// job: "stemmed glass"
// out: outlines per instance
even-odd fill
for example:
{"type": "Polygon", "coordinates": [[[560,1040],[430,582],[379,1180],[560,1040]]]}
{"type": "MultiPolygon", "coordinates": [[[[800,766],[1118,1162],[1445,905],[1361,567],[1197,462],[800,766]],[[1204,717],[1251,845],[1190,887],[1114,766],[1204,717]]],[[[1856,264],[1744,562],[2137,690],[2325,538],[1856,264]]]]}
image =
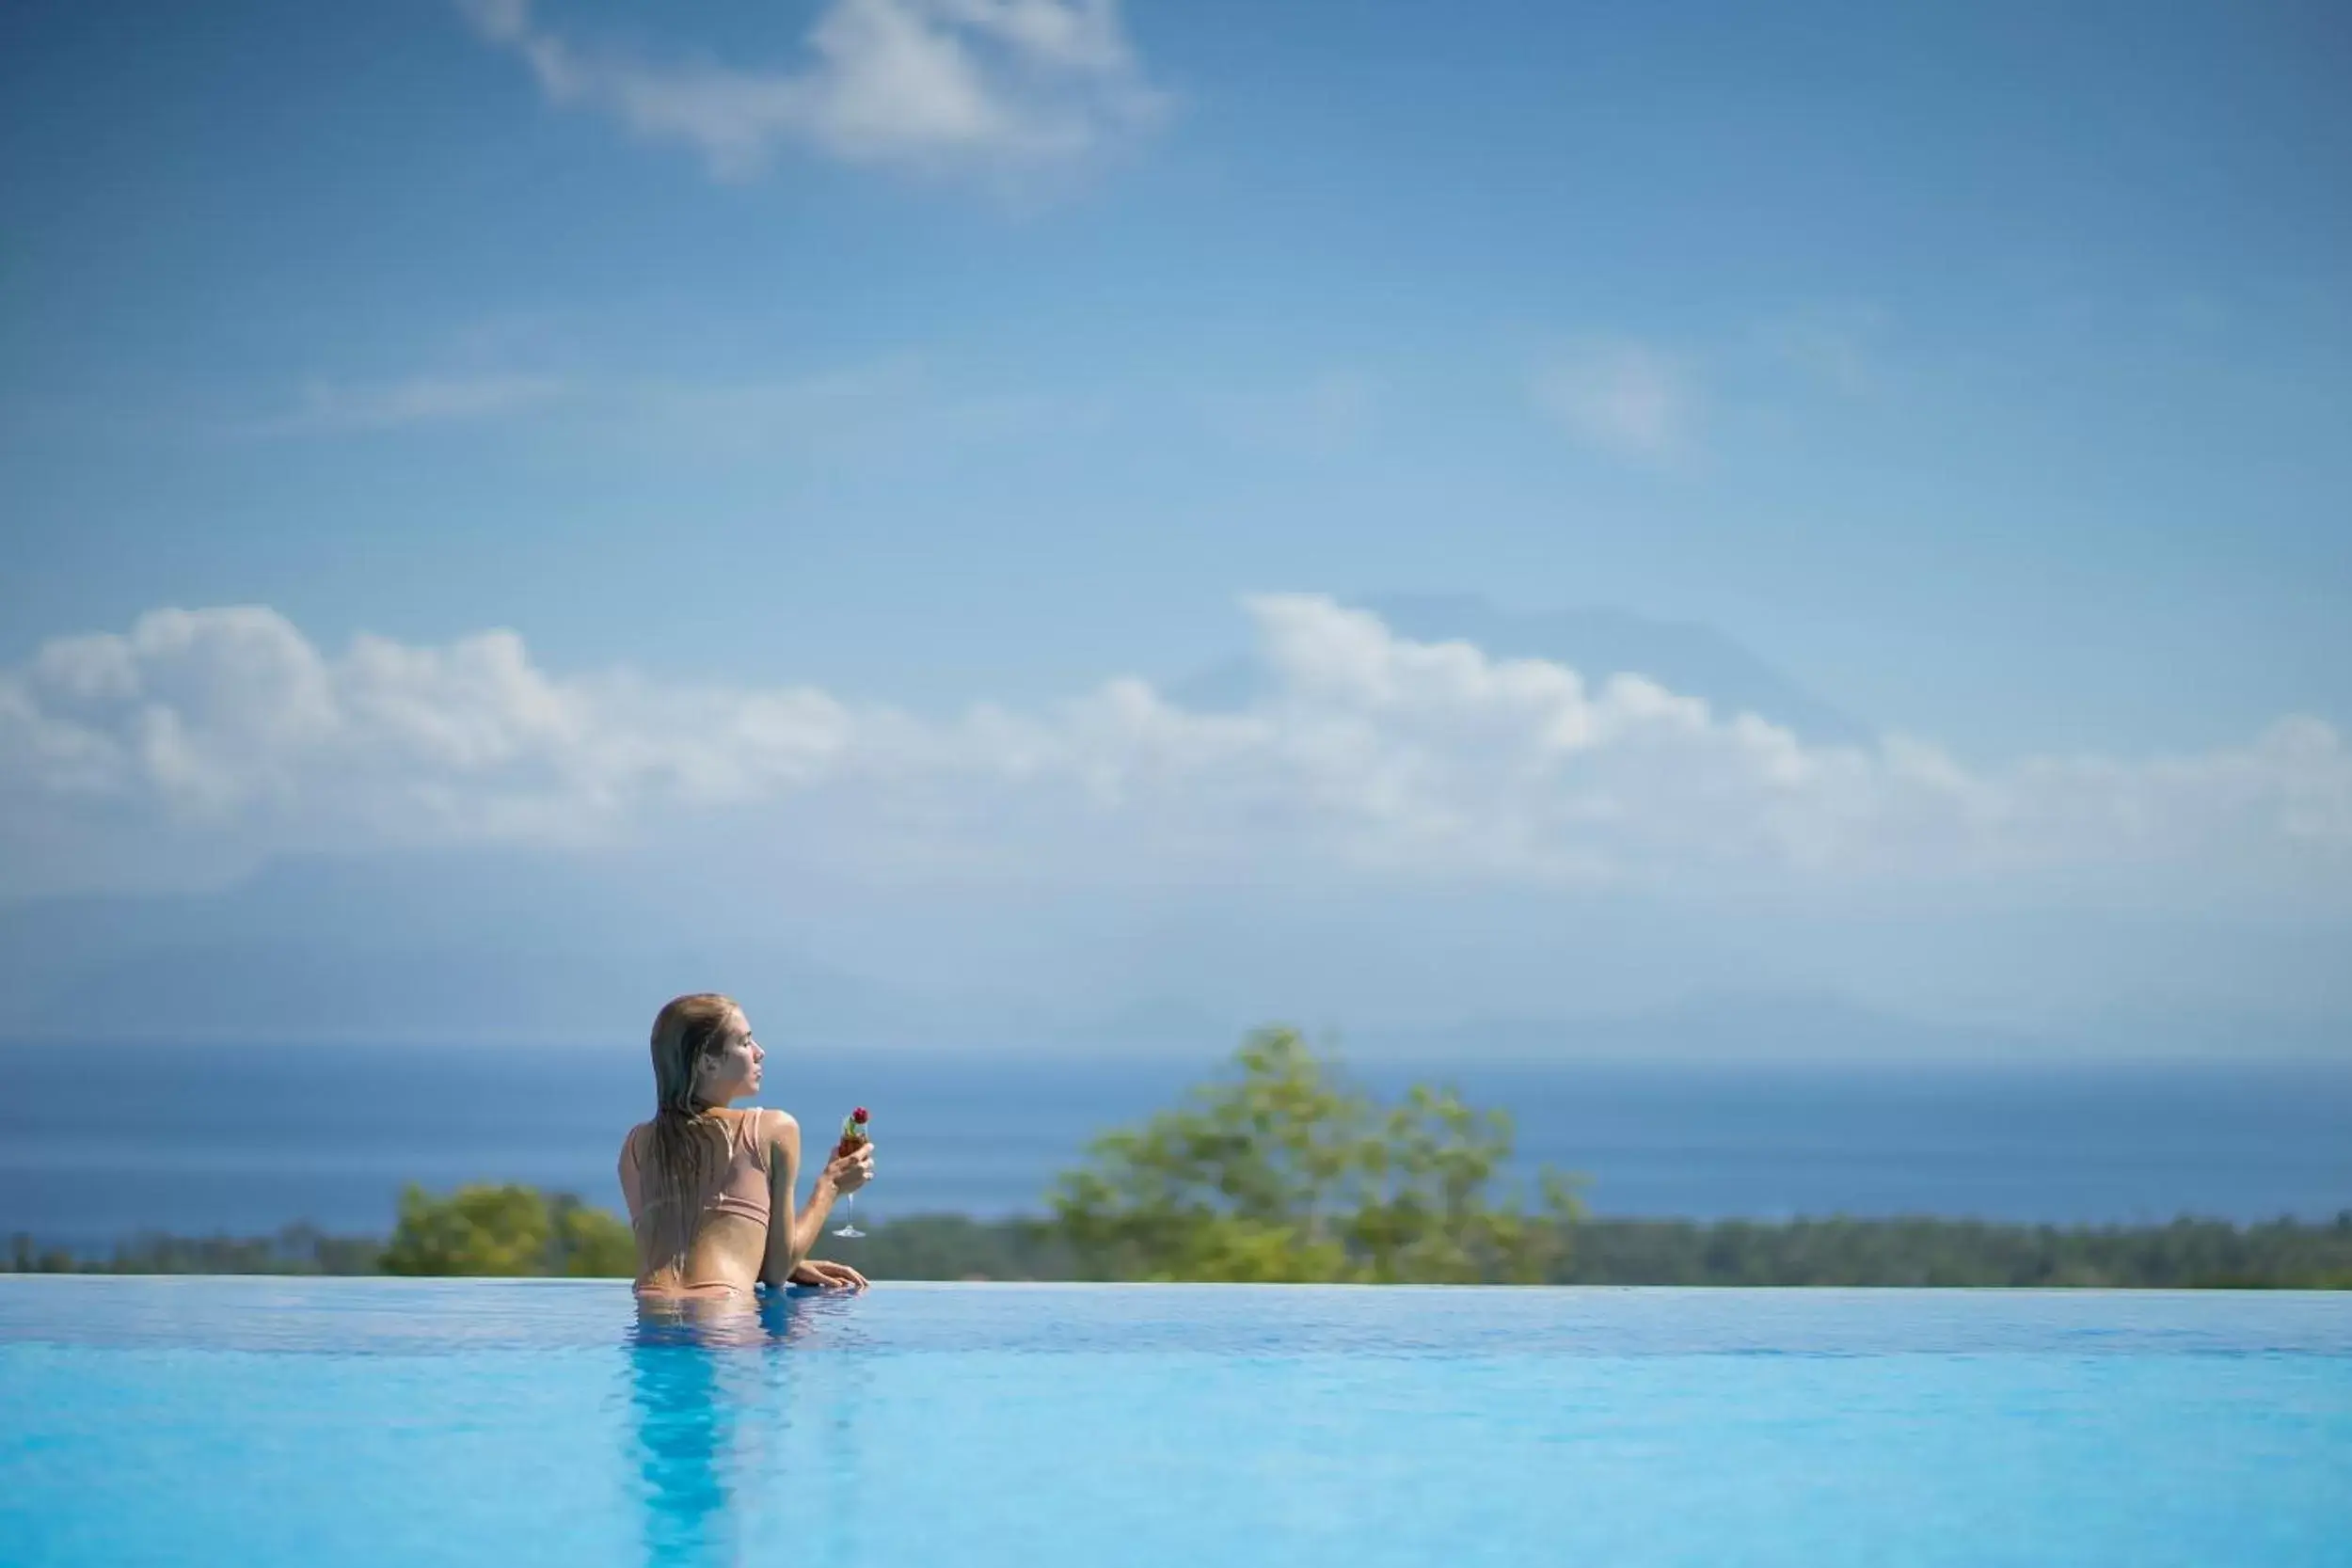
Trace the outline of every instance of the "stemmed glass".
{"type": "MultiPolygon", "coordinates": [[[[835,1158],[851,1153],[869,1139],[866,1128],[868,1117],[867,1109],[860,1105],[844,1120],[841,1137],[834,1152],[835,1158]]],[[[856,1239],[866,1234],[858,1228],[849,1212],[857,1195],[853,1192],[842,1196],[839,1201],[843,1224],[831,1232],[835,1237],[856,1239]]]]}

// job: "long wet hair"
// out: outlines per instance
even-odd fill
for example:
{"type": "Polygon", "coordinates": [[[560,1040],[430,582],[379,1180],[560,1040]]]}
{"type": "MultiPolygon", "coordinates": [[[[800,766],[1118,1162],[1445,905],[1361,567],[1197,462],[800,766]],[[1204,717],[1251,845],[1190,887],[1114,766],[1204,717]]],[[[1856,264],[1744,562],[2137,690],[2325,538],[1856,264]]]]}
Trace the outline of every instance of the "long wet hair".
{"type": "Polygon", "coordinates": [[[643,1165],[650,1179],[644,1187],[649,1202],[648,1212],[669,1222],[654,1228],[664,1252],[685,1252],[699,1196],[723,1170],[730,1150],[730,1130],[712,1105],[695,1098],[697,1069],[703,1060],[724,1050],[739,1010],[733,999],[716,992],[677,996],[660,1009],[651,1029],[650,1049],[658,1099],[643,1165]]]}

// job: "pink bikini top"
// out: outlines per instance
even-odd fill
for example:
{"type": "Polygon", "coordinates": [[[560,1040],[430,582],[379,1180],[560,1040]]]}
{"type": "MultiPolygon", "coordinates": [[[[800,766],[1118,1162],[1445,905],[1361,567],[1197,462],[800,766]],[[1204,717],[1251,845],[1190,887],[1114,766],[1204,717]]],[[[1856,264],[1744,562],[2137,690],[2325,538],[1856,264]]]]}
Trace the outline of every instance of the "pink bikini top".
{"type": "MultiPolygon", "coordinates": [[[[771,1215],[769,1170],[764,1141],[755,1134],[762,1112],[752,1106],[727,1118],[728,1162],[718,1183],[703,1195],[698,1210],[701,1214],[728,1213],[740,1215],[765,1226],[771,1215]]],[[[646,1193],[641,1180],[642,1205],[646,1212],[678,1200],[687,1195],[646,1193]]],[[[633,1134],[627,1142],[626,1154],[633,1168],[638,1165],[637,1139],[633,1134]]]]}

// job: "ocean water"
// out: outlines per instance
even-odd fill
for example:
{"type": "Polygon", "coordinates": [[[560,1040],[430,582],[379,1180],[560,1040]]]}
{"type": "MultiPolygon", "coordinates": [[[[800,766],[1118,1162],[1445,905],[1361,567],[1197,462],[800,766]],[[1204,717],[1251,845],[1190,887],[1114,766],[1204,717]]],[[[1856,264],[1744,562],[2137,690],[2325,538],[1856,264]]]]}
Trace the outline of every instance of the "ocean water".
{"type": "Polygon", "coordinates": [[[2333,1294],[884,1286],[860,1297],[803,1297],[697,1322],[643,1316],[614,1282],[170,1279],[0,1276],[0,1560],[28,1568],[235,1562],[246,1568],[856,1562],[866,1568],[1129,1565],[1745,1564],[1759,1568],[2148,1568],[2352,1564],[2352,1298],[2333,1294]]]}
{"type": "MultiPolygon", "coordinates": [[[[2185,1212],[2238,1219],[2330,1216],[2352,1202],[2352,1068],[1883,1070],[1453,1065],[1366,1067],[1375,1087],[1438,1076],[1517,1117],[1522,1155],[1589,1174],[1588,1201],[1599,1212],[1703,1217],[1915,1213],[2055,1222],[2163,1221],[2185,1212]]],[[[649,1074],[640,1047],[592,1049],[0,1046],[0,1230],[92,1249],[139,1228],[258,1234],[302,1218],[345,1233],[387,1230],[402,1181],[524,1180],[618,1205],[612,1163],[623,1129],[649,1112],[649,1074]]],[[[776,1054],[761,1099],[828,1128],[855,1102],[873,1107],[882,1177],[859,1200],[860,1218],[940,1210],[988,1215],[1039,1210],[1053,1179],[1097,1132],[1164,1105],[1214,1062],[1065,1063],[776,1054]]]]}

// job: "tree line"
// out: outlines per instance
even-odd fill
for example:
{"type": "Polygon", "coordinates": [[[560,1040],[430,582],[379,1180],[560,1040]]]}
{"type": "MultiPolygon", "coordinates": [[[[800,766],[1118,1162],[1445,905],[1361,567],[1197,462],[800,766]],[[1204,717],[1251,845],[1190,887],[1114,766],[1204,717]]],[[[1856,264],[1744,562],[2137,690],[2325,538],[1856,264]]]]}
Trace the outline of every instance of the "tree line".
{"type": "MultiPolygon", "coordinates": [[[[1417,1086],[1391,1104],[1363,1092],[1292,1029],[1266,1029],[1248,1037],[1223,1075],[1138,1125],[1104,1133],[1055,1185],[1045,1216],[989,1222],[945,1214],[878,1223],[846,1258],[876,1279],[1047,1279],[1638,1285],[2352,1288],[2352,1209],[2318,1224],[2284,1220],[2249,1226],[2185,1218],[2162,1226],[2051,1227],[1920,1218],[1698,1222],[1592,1217],[1577,1177],[1548,1168],[1509,1180],[1512,1128],[1506,1113],[1471,1107],[1449,1087],[1417,1086]]],[[[133,1237],[97,1262],[14,1239],[7,1263],[18,1271],[626,1276],[634,1272],[633,1241],[623,1220],[573,1196],[517,1186],[471,1185],[440,1196],[409,1186],[389,1239],[335,1236],[300,1225],[266,1238],[133,1237]]]]}

